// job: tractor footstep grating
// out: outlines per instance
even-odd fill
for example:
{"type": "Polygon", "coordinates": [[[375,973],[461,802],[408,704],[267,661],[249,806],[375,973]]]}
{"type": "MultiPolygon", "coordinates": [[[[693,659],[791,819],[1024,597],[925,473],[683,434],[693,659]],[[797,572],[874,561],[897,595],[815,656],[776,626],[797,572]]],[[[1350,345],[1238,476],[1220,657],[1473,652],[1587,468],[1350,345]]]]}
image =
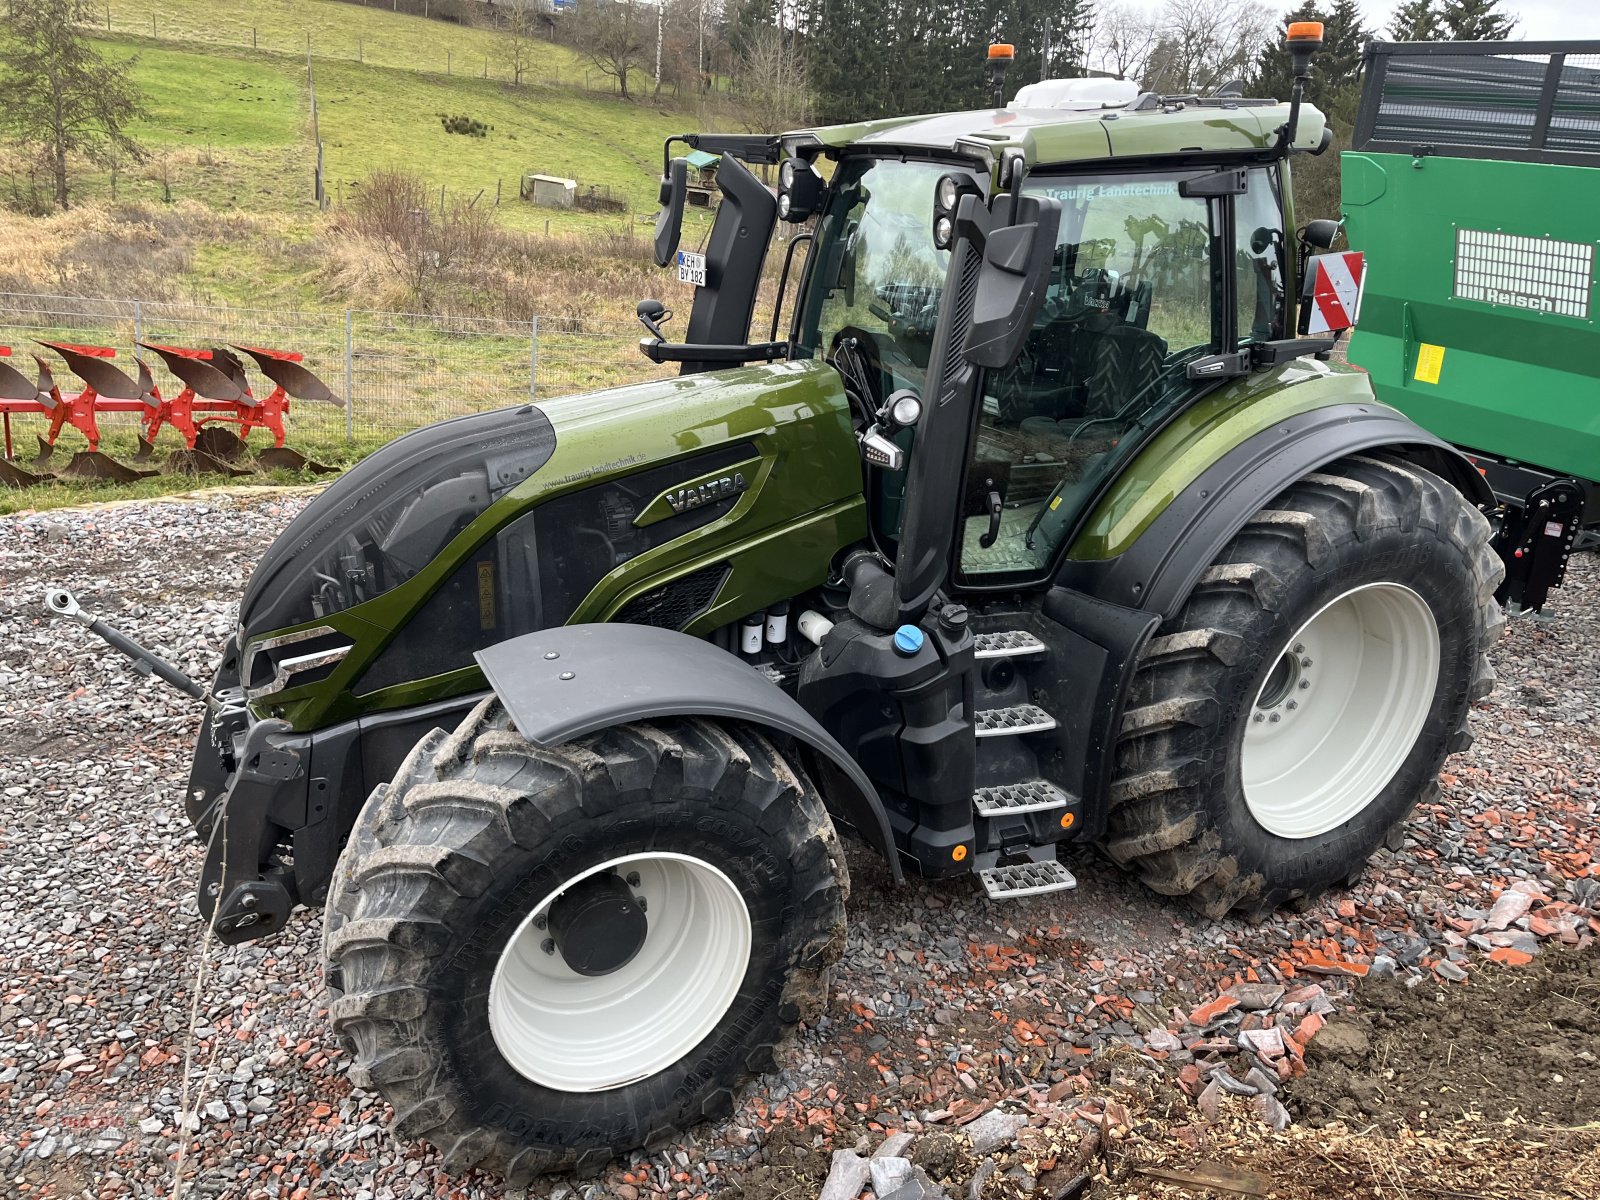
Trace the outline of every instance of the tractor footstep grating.
{"type": "Polygon", "coordinates": [[[982,659],[1031,656],[1044,653],[1048,650],[1044,642],[1031,633],[1018,630],[978,633],[975,638],[975,658],[982,659]]]}
{"type": "Polygon", "coordinates": [[[979,878],[989,898],[995,900],[1008,899],[1073,889],[1078,885],[1076,879],[1062,863],[1053,860],[1042,862],[1023,862],[986,868],[978,872],[979,878]]]}
{"type": "Polygon", "coordinates": [[[1056,719],[1035,704],[1021,704],[999,708],[982,710],[977,713],[974,733],[980,738],[1040,732],[1056,728],[1056,719]]]}
{"type": "Polygon", "coordinates": [[[1069,800],[1065,792],[1046,780],[1036,779],[1022,783],[983,787],[976,790],[973,799],[975,810],[980,816],[991,817],[1065,808],[1069,800]]]}

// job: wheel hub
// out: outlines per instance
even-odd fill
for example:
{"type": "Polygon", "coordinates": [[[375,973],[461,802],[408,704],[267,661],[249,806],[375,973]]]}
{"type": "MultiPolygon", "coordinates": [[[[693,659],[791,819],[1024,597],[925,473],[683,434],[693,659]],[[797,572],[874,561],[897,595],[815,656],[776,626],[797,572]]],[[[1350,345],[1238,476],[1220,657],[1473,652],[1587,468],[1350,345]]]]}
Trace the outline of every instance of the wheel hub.
{"type": "Polygon", "coordinates": [[[1349,821],[1376,799],[1405,762],[1430,710],[1439,674],[1440,647],[1437,623],[1427,603],[1412,589],[1390,582],[1353,588],[1322,607],[1294,633],[1263,680],[1245,726],[1240,758],[1241,781],[1247,806],[1259,825],[1282,838],[1299,839],[1319,836],[1349,821]]]}
{"type": "Polygon", "coordinates": [[[548,928],[554,947],[573,971],[588,978],[608,975],[632,961],[644,944],[649,930],[644,908],[622,878],[610,872],[587,877],[565,891],[549,907],[548,928]]]}
{"type": "Polygon", "coordinates": [[[700,857],[653,850],[615,858],[573,874],[529,909],[501,953],[488,989],[488,1019],[496,1048],[511,1067],[534,1083],[566,1092],[593,1094],[657,1075],[690,1052],[718,1027],[735,1001],[750,967],[753,939],[751,916],[741,891],[723,871],[700,857]]]}

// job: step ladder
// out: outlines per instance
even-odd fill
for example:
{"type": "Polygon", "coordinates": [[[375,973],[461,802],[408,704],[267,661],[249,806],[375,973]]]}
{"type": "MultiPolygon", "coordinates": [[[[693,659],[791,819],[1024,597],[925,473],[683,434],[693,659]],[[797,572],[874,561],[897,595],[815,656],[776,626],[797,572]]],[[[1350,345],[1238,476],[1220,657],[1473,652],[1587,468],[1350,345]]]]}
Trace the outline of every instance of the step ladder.
{"type": "Polygon", "coordinates": [[[1067,793],[1043,778],[1019,783],[998,785],[978,788],[973,795],[974,809],[979,816],[991,818],[1067,808],[1069,801],[1067,793]]]}
{"type": "Polygon", "coordinates": [[[1028,703],[978,711],[975,723],[975,737],[982,738],[1017,735],[1047,731],[1057,727],[1056,719],[1037,705],[1028,703]]]}
{"type": "Polygon", "coordinates": [[[982,659],[1035,656],[1046,653],[1048,648],[1044,642],[1031,633],[1019,630],[1000,631],[975,634],[975,658],[982,659]]]}
{"type": "Polygon", "coordinates": [[[1024,861],[980,869],[976,874],[990,900],[1007,900],[1074,889],[1077,885],[1076,879],[1066,867],[1053,857],[1043,861],[1024,861]]]}

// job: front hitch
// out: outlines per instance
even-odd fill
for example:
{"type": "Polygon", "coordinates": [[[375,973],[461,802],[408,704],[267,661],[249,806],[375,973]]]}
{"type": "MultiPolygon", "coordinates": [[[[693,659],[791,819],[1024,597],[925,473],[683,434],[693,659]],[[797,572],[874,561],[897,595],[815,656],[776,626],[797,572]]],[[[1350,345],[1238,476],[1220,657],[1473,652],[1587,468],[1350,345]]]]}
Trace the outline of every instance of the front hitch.
{"type": "Polygon", "coordinates": [[[48,612],[82,624],[131,661],[139,674],[156,675],[208,709],[201,742],[213,741],[218,763],[203,771],[205,786],[197,788],[198,776],[192,772],[186,808],[207,848],[197,901],[201,917],[211,922],[219,940],[228,944],[252,940],[282,928],[298,898],[291,874],[275,861],[276,844],[269,835],[277,807],[294,801],[295,785],[305,778],[305,759],[288,723],[274,719],[247,724],[241,699],[235,689],[224,689],[222,700],[192,677],[112,627],[84,612],[68,590],[52,587],[45,592],[48,612]],[[243,728],[242,745],[234,745],[234,735],[243,728]],[[222,764],[232,761],[233,769],[224,776],[222,764]]]}

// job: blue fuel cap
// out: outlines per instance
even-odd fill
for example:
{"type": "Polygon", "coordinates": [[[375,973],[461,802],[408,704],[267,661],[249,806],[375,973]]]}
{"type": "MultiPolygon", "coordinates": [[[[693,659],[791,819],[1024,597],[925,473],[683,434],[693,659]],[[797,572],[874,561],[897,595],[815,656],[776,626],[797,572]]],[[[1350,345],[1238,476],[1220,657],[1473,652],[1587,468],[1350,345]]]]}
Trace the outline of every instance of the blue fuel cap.
{"type": "Polygon", "coordinates": [[[893,639],[896,652],[907,657],[915,655],[923,646],[925,642],[925,636],[922,630],[916,626],[907,624],[901,626],[895,631],[893,639]]]}

